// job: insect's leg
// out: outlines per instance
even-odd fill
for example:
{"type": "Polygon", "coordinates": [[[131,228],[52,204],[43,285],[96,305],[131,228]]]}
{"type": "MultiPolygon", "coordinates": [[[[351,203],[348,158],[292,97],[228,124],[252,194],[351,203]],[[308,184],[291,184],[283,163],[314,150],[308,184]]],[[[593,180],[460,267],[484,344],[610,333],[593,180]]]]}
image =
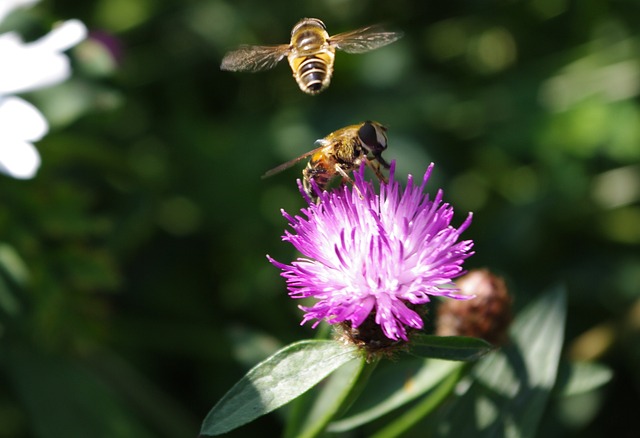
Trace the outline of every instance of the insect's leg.
{"type": "Polygon", "coordinates": [[[386,169],[388,169],[390,168],[390,164],[381,156],[381,153],[374,153],[374,159],[381,165],[386,169]]]}
{"type": "Polygon", "coordinates": [[[374,160],[366,159],[366,163],[373,171],[380,181],[384,182],[385,184],[388,183],[387,177],[383,175],[380,168],[380,163],[376,160],[374,160]]]}
{"type": "Polygon", "coordinates": [[[362,194],[352,179],[339,164],[335,164],[335,169],[337,173],[341,176],[342,176],[343,180],[349,182],[359,194],[360,198],[364,198],[362,194]]]}
{"type": "Polygon", "coordinates": [[[317,183],[317,181],[315,181],[316,173],[313,167],[308,164],[303,171],[303,179],[302,177],[303,188],[308,197],[315,203],[317,203],[319,198],[317,191],[321,191],[322,190],[317,183]]]}

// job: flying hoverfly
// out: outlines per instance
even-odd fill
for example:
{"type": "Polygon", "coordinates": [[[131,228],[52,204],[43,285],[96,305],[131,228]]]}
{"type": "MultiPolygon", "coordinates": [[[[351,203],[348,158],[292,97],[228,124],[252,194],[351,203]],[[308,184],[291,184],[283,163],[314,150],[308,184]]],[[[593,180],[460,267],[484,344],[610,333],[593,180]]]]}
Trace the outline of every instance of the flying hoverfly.
{"type": "Polygon", "coordinates": [[[353,54],[364,53],[382,47],[399,39],[403,33],[385,31],[378,25],[370,26],[332,36],[329,35],[323,22],[315,18],[303,18],[292,28],[290,44],[263,46],[242,45],[238,49],[228,52],[224,57],[221,64],[221,70],[256,72],[273,68],[286,56],[296,81],[303,92],[313,95],[319,93],[329,86],[332,75],[336,49],[353,54]]]}
{"type": "Polygon", "coordinates": [[[380,167],[389,168],[389,164],[382,158],[381,154],[387,147],[386,127],[377,122],[367,121],[362,123],[348,126],[333,132],[324,138],[316,141],[318,147],[270,170],[263,175],[264,178],[274,175],[292,166],[298,162],[310,156],[310,160],[303,171],[303,187],[306,193],[313,201],[317,202],[318,196],[312,180],[319,191],[324,190],[332,179],[338,175],[347,181],[352,181],[349,173],[359,168],[363,164],[369,165],[376,175],[382,181],[387,182],[386,177],[380,172],[380,167]]]}

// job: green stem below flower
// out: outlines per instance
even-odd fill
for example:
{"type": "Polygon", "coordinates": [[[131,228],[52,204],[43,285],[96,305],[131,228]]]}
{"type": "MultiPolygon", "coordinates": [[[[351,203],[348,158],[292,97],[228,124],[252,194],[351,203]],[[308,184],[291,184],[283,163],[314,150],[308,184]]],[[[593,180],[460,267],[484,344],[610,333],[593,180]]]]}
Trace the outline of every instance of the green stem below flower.
{"type": "Polygon", "coordinates": [[[421,420],[441,405],[444,400],[446,400],[453,391],[460,380],[466,373],[470,364],[466,364],[452,373],[433,391],[419,403],[396,420],[392,422],[372,436],[371,438],[394,438],[399,436],[414,426],[421,420]]]}
{"type": "MultiPolygon", "coordinates": [[[[294,413],[294,421],[289,424],[285,432],[285,437],[308,438],[316,437],[324,431],[329,423],[340,413],[344,412],[355,400],[360,394],[376,366],[378,361],[367,363],[364,356],[346,364],[332,375],[308,411],[307,417],[303,423],[295,420],[300,418],[300,412],[294,413]]],[[[310,405],[304,401],[295,408],[299,410],[310,405]]]]}

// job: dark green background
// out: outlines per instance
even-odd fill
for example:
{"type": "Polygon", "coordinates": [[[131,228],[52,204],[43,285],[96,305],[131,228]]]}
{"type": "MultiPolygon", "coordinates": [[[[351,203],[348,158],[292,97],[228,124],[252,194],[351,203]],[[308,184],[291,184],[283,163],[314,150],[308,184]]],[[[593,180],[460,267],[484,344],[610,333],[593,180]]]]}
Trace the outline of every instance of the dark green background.
{"type": "MultiPolygon", "coordinates": [[[[566,357],[577,360],[597,359],[613,368],[616,377],[605,390],[576,409],[590,413],[573,427],[565,414],[551,405],[547,414],[549,436],[635,436],[640,425],[640,177],[640,3],[634,0],[429,1],[307,1],[57,0],[44,2],[10,18],[27,39],[43,35],[56,19],[78,18],[119,46],[117,64],[110,67],[100,46],[84,44],[71,51],[75,75],[64,85],[25,96],[45,112],[53,129],[37,146],[44,162],[36,178],[27,182],[0,177],[0,298],[0,437],[109,436],[195,436],[207,411],[248,368],[279,346],[314,335],[309,326],[299,327],[301,313],[287,296],[284,281],[265,258],[266,253],[285,263],[295,257],[294,249],[279,240],[286,225],[279,209],[294,212],[304,204],[294,184],[302,165],[264,181],[260,174],[312,148],[314,140],[346,125],[372,119],[389,126],[387,160],[395,160],[401,181],[410,173],[420,177],[431,161],[437,163],[428,190],[445,189],[445,200],[455,205],[457,226],[471,210],[475,218],[465,237],[474,239],[476,254],[466,262],[467,269],[487,267],[506,277],[519,308],[552,284],[566,284],[569,302],[566,357]],[[218,67],[224,52],[240,44],[287,43],[292,25],[304,16],[322,18],[332,34],[379,22],[406,33],[400,42],[362,56],[338,53],[332,86],[315,98],[300,92],[285,61],[271,71],[256,74],[221,72],[218,67]]],[[[233,436],[277,435],[280,425],[276,414],[229,434],[233,436]]]]}

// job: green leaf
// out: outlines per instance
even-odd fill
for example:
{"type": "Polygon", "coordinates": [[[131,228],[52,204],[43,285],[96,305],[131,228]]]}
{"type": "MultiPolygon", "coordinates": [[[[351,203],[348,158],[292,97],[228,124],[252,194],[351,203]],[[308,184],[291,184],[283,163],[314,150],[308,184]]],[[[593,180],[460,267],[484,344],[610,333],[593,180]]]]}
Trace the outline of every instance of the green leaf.
{"type": "Polygon", "coordinates": [[[426,358],[430,358],[454,361],[469,361],[476,360],[487,353],[492,350],[493,346],[487,342],[478,338],[455,336],[449,336],[421,335],[412,339],[410,353],[415,356],[426,358]]]}
{"type": "Polygon", "coordinates": [[[560,368],[556,389],[561,396],[566,397],[582,394],[592,391],[604,385],[610,381],[613,376],[613,371],[608,367],[597,363],[579,362],[574,363],[563,363],[560,368]]]}
{"type": "Polygon", "coordinates": [[[334,341],[305,340],[287,346],[253,368],[215,405],[204,420],[201,430],[202,435],[217,435],[230,431],[278,408],[299,396],[314,386],[334,370],[357,357],[357,349],[334,341]]]}
{"type": "Polygon", "coordinates": [[[369,385],[353,407],[353,414],[346,418],[332,423],[327,429],[331,432],[340,432],[347,431],[376,419],[404,405],[431,390],[439,384],[450,375],[465,365],[461,362],[445,361],[433,359],[421,360],[415,359],[413,360],[394,363],[375,373],[371,380],[377,383],[373,385],[369,385]]]}
{"type": "Polygon", "coordinates": [[[482,359],[472,371],[474,377],[467,391],[444,410],[438,419],[432,420],[438,436],[471,436],[480,437],[499,436],[525,438],[535,436],[543,412],[556,381],[561,349],[563,343],[566,308],[564,291],[556,290],[543,296],[519,314],[511,329],[512,344],[482,359]]]}

